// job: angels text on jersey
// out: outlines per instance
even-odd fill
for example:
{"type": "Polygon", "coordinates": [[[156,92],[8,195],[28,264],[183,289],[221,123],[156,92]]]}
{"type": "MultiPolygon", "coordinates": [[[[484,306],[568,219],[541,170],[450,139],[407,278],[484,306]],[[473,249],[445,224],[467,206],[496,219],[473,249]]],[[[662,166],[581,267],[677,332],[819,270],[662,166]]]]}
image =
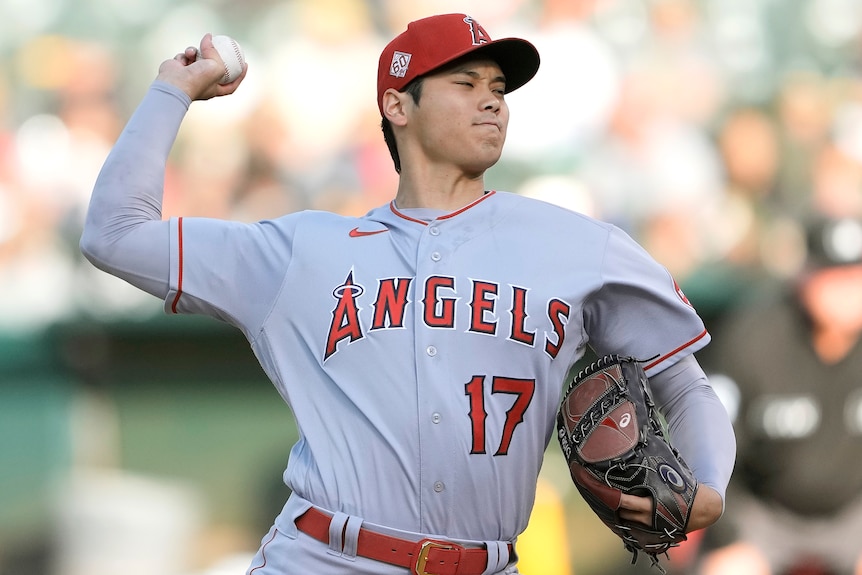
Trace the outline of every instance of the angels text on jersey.
{"type": "Polygon", "coordinates": [[[422,306],[422,320],[429,329],[455,329],[457,316],[464,313],[469,315],[468,332],[496,336],[505,328],[507,340],[534,347],[540,344],[551,360],[557,356],[565,340],[565,330],[571,310],[570,305],[558,298],[551,298],[548,302],[541,326],[536,326],[527,313],[529,292],[528,288],[475,279],[459,280],[452,276],[438,275],[428,276],[415,290],[419,301],[410,301],[411,286],[417,278],[405,277],[384,278],[377,280],[376,293],[371,294],[371,312],[364,326],[358,299],[366,294],[367,288],[354,280],[354,270],[350,270],[344,282],[333,289],[332,294],[336,301],[331,313],[331,320],[323,360],[325,361],[339,350],[341,345],[348,345],[364,338],[368,332],[385,329],[403,329],[409,305],[422,306]],[[469,293],[469,301],[463,302],[460,293],[469,293]],[[470,284],[463,287],[457,282],[470,284]]]}

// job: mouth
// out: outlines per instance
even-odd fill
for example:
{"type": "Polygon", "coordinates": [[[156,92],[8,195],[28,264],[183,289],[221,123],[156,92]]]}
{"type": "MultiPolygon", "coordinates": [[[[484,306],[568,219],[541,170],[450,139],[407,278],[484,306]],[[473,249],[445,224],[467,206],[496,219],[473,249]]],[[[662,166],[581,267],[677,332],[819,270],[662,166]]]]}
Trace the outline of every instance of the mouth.
{"type": "Polygon", "coordinates": [[[501,130],[502,129],[500,123],[496,121],[482,121],[484,122],[479,122],[475,125],[482,127],[489,127],[493,128],[497,130],[501,130]]]}

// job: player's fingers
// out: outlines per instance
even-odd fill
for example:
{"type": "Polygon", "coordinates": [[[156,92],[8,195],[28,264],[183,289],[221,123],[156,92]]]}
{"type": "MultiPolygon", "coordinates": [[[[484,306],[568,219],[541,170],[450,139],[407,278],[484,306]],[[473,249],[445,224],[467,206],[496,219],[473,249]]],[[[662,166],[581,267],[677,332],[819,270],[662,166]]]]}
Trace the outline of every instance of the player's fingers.
{"type": "Polygon", "coordinates": [[[227,95],[233,93],[239,86],[246,76],[248,69],[248,64],[244,62],[241,73],[234,81],[227,84],[219,85],[219,95],[227,95]]]}
{"type": "Polygon", "coordinates": [[[642,497],[625,494],[621,494],[619,516],[623,519],[650,525],[652,516],[652,499],[648,497],[642,497]]]}
{"type": "Polygon", "coordinates": [[[648,497],[637,496],[624,493],[620,497],[620,508],[623,509],[635,512],[650,512],[652,508],[652,499],[648,497]]]}
{"type": "Polygon", "coordinates": [[[217,50],[214,46],[211,33],[207,33],[202,39],[200,43],[200,47],[197,52],[200,58],[211,59],[215,60],[220,63],[223,64],[222,60],[217,50]]]}
{"type": "Polygon", "coordinates": [[[648,526],[652,526],[651,517],[647,513],[639,512],[626,511],[622,511],[618,514],[620,518],[630,523],[635,523],[642,524],[648,526]]]}
{"type": "Polygon", "coordinates": [[[244,64],[241,74],[232,82],[224,85],[219,83],[225,74],[225,65],[212,41],[212,35],[208,33],[202,39],[199,48],[190,46],[172,59],[168,60],[160,67],[158,79],[172,84],[180,88],[193,100],[203,100],[231,94],[236,90],[247,74],[247,65],[244,64]]]}
{"type": "MultiPolygon", "coordinates": [[[[201,65],[207,67],[207,75],[212,77],[214,81],[220,80],[224,74],[224,62],[214,45],[211,33],[207,33],[202,39],[199,48],[195,48],[195,57],[192,61],[203,61],[201,65]]],[[[233,89],[223,90],[219,84],[211,91],[215,92],[207,97],[230,94],[235,90],[240,81],[236,81],[230,84],[236,84],[233,89]]]]}
{"type": "Polygon", "coordinates": [[[180,63],[184,66],[187,66],[191,63],[195,61],[196,57],[197,49],[194,47],[187,47],[184,51],[175,55],[173,59],[174,60],[180,63]]]}
{"type": "Polygon", "coordinates": [[[182,68],[184,65],[183,59],[184,57],[182,53],[178,53],[172,58],[166,60],[161,63],[159,67],[159,74],[170,73],[173,69],[182,68]]]}

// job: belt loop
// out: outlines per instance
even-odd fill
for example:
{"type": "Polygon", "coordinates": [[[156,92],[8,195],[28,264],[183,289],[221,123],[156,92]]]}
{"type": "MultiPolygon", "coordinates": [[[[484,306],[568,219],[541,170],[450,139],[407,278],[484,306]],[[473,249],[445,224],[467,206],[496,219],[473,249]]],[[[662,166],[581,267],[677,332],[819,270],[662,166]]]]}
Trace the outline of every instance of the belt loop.
{"type": "Polygon", "coordinates": [[[349,516],[342,512],[336,512],[332,517],[329,526],[329,547],[328,554],[337,556],[341,556],[343,551],[343,537],[345,525],[349,518],[349,516]]]}
{"type": "Polygon", "coordinates": [[[485,570],[481,575],[491,575],[497,573],[505,568],[509,562],[509,548],[507,543],[496,541],[489,541],[485,543],[487,551],[487,564],[485,570]]]}
{"type": "Polygon", "coordinates": [[[358,541],[360,529],[363,522],[362,518],[355,516],[349,516],[344,533],[344,545],[342,557],[351,561],[356,559],[358,545],[358,541]]]}

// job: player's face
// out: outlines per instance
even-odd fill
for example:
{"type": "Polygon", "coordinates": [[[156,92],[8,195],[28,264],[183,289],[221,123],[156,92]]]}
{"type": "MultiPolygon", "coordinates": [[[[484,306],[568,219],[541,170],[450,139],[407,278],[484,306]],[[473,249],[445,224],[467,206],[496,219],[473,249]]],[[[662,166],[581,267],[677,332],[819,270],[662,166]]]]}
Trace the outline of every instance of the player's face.
{"type": "Polygon", "coordinates": [[[499,66],[491,60],[469,60],[424,78],[420,105],[413,108],[410,121],[412,132],[426,160],[435,164],[450,165],[470,175],[480,175],[499,160],[504,144],[509,117],[508,107],[504,99],[505,79],[499,66]]]}

